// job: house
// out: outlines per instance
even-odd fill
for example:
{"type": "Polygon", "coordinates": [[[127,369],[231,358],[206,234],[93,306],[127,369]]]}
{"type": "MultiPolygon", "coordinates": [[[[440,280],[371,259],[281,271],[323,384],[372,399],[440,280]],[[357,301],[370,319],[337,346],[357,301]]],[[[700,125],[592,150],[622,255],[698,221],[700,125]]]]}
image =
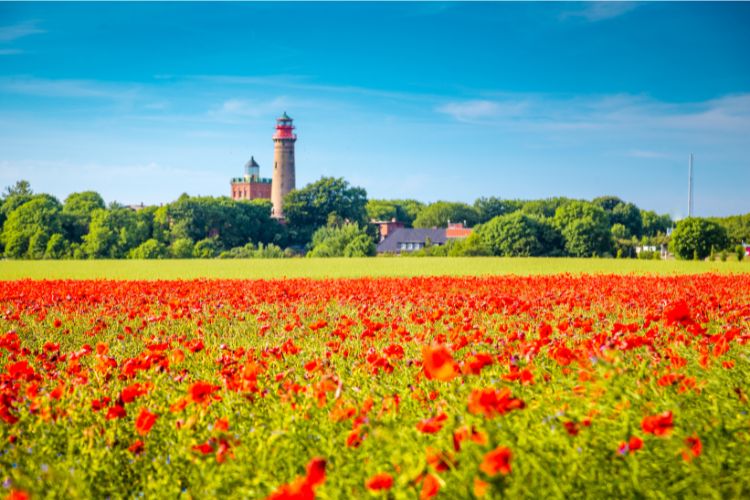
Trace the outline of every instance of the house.
{"type": "Polygon", "coordinates": [[[659,253],[661,259],[665,259],[669,258],[669,254],[667,246],[663,244],[658,245],[640,245],[635,247],[636,255],[640,255],[641,252],[650,252],[659,253]]]}
{"type": "Polygon", "coordinates": [[[390,234],[397,229],[404,227],[404,223],[398,221],[393,217],[392,219],[388,221],[372,220],[371,223],[378,226],[379,232],[379,242],[381,242],[390,234]]]}
{"type": "Polygon", "coordinates": [[[426,245],[443,245],[452,239],[458,239],[465,238],[471,233],[472,229],[463,227],[463,224],[450,224],[448,228],[409,228],[399,227],[394,229],[377,245],[377,253],[394,253],[411,252],[423,249],[426,245]]]}

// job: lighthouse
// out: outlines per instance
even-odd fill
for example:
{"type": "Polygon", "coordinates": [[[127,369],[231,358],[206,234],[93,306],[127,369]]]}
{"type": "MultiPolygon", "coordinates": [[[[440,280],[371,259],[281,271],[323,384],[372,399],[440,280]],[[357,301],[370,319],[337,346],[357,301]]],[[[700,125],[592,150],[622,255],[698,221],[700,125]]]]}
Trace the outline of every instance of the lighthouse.
{"type": "Polygon", "coordinates": [[[274,162],[271,195],[271,199],[273,207],[271,215],[275,218],[283,218],[283,199],[291,190],[295,189],[295,156],[294,154],[295,142],[297,138],[294,132],[293,120],[284,112],[282,116],[277,119],[276,131],[273,136],[274,146],[274,162]]]}

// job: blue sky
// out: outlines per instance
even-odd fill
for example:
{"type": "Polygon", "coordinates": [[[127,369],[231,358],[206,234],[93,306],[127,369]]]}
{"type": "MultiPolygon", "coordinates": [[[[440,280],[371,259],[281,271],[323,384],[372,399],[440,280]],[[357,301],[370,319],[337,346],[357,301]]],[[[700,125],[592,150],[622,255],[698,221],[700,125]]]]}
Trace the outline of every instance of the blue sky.
{"type": "Polygon", "coordinates": [[[72,192],[95,188],[109,201],[155,204],[171,201],[181,194],[228,195],[230,177],[241,175],[243,163],[254,154],[264,175],[271,175],[273,119],[286,110],[298,126],[297,181],[300,186],[324,175],[341,176],[367,189],[369,197],[472,201],[478,197],[539,198],[559,195],[588,198],[611,193],[650,209],[680,217],[687,211],[687,154],[695,153],[695,205],[698,216],[750,213],[750,3],[604,3],[157,3],[0,3],[0,188],[24,177],[37,190],[63,198],[72,192]]]}

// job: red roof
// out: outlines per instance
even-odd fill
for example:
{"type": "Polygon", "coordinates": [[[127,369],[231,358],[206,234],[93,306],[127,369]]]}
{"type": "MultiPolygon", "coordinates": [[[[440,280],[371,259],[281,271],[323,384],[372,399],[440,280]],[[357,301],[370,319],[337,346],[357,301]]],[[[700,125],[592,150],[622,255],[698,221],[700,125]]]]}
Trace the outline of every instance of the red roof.
{"type": "Polygon", "coordinates": [[[469,236],[472,232],[472,228],[456,227],[448,227],[446,230],[446,238],[465,238],[469,236]]]}

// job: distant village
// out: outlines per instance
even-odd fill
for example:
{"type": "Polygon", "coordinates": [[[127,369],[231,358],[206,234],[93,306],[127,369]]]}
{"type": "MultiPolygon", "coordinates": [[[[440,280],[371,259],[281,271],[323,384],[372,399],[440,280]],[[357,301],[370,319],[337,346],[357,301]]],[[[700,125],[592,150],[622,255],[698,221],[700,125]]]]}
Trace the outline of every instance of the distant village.
{"type": "MultiPolygon", "coordinates": [[[[297,137],[294,131],[293,119],[285,112],[277,120],[276,130],[273,136],[274,146],[274,162],[272,178],[260,177],[260,166],[253,156],[245,163],[243,176],[230,179],[230,195],[233,200],[244,200],[267,199],[273,201],[272,216],[283,220],[282,204],[284,196],[295,187],[295,152],[294,147],[297,137]]],[[[373,220],[369,222],[378,226],[379,241],[377,245],[377,253],[397,253],[418,251],[429,245],[443,245],[452,240],[467,238],[473,230],[465,226],[464,222],[449,222],[448,228],[409,228],[395,219],[385,221],[373,220]]]]}
{"type": "MultiPolygon", "coordinates": [[[[245,164],[243,176],[230,179],[230,197],[234,200],[269,200],[272,206],[271,217],[284,224],[283,201],[287,194],[296,188],[295,144],[297,139],[293,120],[285,111],[276,121],[275,131],[272,137],[274,144],[273,164],[271,177],[261,177],[261,167],[253,155],[245,164]]],[[[377,227],[377,237],[376,253],[381,254],[397,254],[418,252],[430,247],[447,245],[468,238],[473,232],[472,224],[462,220],[448,221],[446,227],[418,228],[408,227],[404,222],[392,218],[388,220],[369,219],[369,223],[377,227]]],[[[662,259],[673,258],[666,243],[672,230],[671,226],[664,228],[666,238],[656,242],[640,242],[630,246],[635,257],[643,253],[662,259]]],[[[145,208],[143,204],[129,206],[135,211],[145,208]]],[[[750,257],[750,245],[743,242],[742,246],[750,257]]]]}

